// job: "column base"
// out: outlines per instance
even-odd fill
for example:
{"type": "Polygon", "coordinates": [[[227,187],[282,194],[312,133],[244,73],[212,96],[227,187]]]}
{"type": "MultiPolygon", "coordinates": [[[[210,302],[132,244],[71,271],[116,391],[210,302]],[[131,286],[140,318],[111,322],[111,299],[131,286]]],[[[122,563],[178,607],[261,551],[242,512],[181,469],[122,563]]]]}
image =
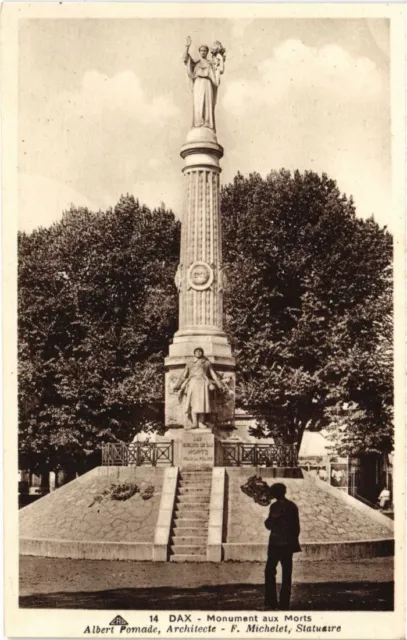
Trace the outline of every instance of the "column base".
{"type": "Polygon", "coordinates": [[[192,329],[181,332],[177,332],[174,336],[173,342],[169,347],[169,356],[165,361],[165,365],[171,366],[175,364],[177,359],[181,359],[184,366],[186,361],[185,358],[189,358],[193,357],[195,348],[202,348],[206,357],[215,365],[222,365],[224,360],[225,367],[235,366],[235,360],[232,356],[231,347],[225,334],[219,330],[215,333],[209,333],[205,331],[197,329],[192,329]]]}

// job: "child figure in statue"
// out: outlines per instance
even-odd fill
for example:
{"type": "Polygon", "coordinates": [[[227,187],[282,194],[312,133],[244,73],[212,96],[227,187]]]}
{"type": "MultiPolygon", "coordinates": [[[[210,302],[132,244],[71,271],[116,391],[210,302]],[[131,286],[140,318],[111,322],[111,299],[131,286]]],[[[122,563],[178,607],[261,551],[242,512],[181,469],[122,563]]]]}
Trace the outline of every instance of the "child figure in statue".
{"type": "Polygon", "coordinates": [[[194,351],[194,359],[186,364],[184,371],[174,388],[175,391],[179,391],[180,402],[185,395],[185,411],[192,424],[192,428],[204,428],[208,425],[205,422],[207,415],[215,413],[216,408],[215,403],[215,388],[222,389],[222,384],[214,370],[209,360],[204,356],[204,352],[202,348],[196,348],[194,351]]]}

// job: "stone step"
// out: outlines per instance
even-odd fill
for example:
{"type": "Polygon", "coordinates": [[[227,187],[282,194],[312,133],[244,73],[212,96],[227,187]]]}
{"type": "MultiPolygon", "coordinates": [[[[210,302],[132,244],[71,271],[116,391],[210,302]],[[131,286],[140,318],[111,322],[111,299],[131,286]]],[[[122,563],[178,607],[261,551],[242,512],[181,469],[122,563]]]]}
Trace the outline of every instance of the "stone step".
{"type": "Polygon", "coordinates": [[[181,509],[198,510],[209,511],[209,496],[204,496],[203,497],[201,493],[199,496],[192,495],[192,497],[184,495],[176,496],[175,505],[175,509],[181,509]],[[196,498],[205,498],[199,500],[196,498]]]}
{"type": "Polygon", "coordinates": [[[195,495],[185,494],[180,494],[182,495],[177,495],[176,500],[176,504],[180,505],[191,504],[209,504],[210,500],[210,495],[200,494],[195,495]]]}
{"type": "Polygon", "coordinates": [[[184,487],[194,486],[199,487],[210,487],[212,483],[212,478],[179,478],[179,486],[184,487]]]}
{"type": "Polygon", "coordinates": [[[206,544],[172,544],[170,547],[171,554],[174,555],[180,554],[183,555],[206,555],[206,544]]]}
{"type": "Polygon", "coordinates": [[[181,530],[184,529],[199,529],[202,533],[203,531],[207,532],[208,528],[208,518],[203,519],[191,518],[187,516],[183,516],[179,518],[173,520],[173,529],[181,530]]]}
{"type": "Polygon", "coordinates": [[[194,486],[191,485],[187,486],[180,486],[177,491],[178,495],[210,495],[210,486],[206,487],[207,486],[198,485],[194,486]]]}
{"type": "Polygon", "coordinates": [[[174,526],[193,528],[198,528],[202,529],[204,527],[207,529],[209,518],[208,514],[202,517],[198,514],[194,513],[194,514],[184,512],[175,517],[174,518],[173,522],[174,526]]]}
{"type": "Polygon", "coordinates": [[[179,477],[179,485],[182,486],[196,485],[197,486],[211,486],[212,481],[212,477],[189,477],[185,478],[181,477],[180,479],[179,477]]]}
{"type": "Polygon", "coordinates": [[[208,533],[207,532],[207,528],[192,528],[195,529],[193,533],[187,533],[188,527],[183,529],[173,529],[171,533],[171,538],[175,539],[176,538],[180,538],[197,539],[196,545],[202,543],[201,539],[205,539],[205,545],[206,543],[208,533]]]}
{"type": "Polygon", "coordinates": [[[191,554],[175,554],[171,556],[170,557],[170,561],[173,562],[205,562],[207,561],[206,554],[207,553],[203,554],[195,554],[197,555],[191,554]]]}
{"type": "MultiPolygon", "coordinates": [[[[203,526],[192,526],[195,521],[191,520],[175,520],[173,528],[173,535],[186,536],[193,536],[191,537],[206,535],[207,537],[207,523],[203,524],[203,526]]],[[[201,522],[200,520],[196,522],[201,522]]]]}
{"type": "Polygon", "coordinates": [[[211,495],[212,470],[200,471],[192,471],[181,472],[177,489],[170,546],[170,561],[181,562],[196,561],[194,562],[206,561],[206,549],[208,530],[210,493],[211,495]]]}
{"type": "MultiPolygon", "coordinates": [[[[212,468],[209,469],[204,467],[199,466],[199,467],[194,465],[193,467],[192,465],[188,467],[188,472],[186,473],[194,474],[197,476],[202,474],[203,475],[212,475],[212,468]]],[[[180,472],[181,478],[183,473],[185,473],[185,469],[184,472],[181,468],[180,472]]]]}
{"type": "Polygon", "coordinates": [[[197,469],[186,469],[180,470],[180,477],[197,476],[201,476],[199,477],[205,476],[212,477],[212,469],[204,468],[200,469],[196,468],[197,469]]]}
{"type": "Polygon", "coordinates": [[[177,505],[176,510],[174,514],[174,519],[187,519],[197,521],[203,521],[207,522],[209,518],[209,506],[201,505],[206,508],[198,509],[194,508],[194,505],[190,504],[185,505],[177,505]]]}
{"type": "Polygon", "coordinates": [[[178,534],[172,536],[172,540],[171,545],[178,546],[206,546],[207,540],[207,535],[193,536],[183,536],[178,534]]]}
{"type": "Polygon", "coordinates": [[[200,494],[195,495],[193,494],[182,494],[180,495],[176,495],[175,502],[175,509],[179,508],[183,508],[201,510],[209,510],[210,495],[200,494]]]}

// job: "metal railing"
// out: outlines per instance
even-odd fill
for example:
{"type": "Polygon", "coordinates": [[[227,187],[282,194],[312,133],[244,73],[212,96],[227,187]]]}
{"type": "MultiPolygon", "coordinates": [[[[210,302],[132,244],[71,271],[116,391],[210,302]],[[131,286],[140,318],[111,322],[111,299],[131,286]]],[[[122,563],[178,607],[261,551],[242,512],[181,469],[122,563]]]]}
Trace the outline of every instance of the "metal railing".
{"type": "MultiPolygon", "coordinates": [[[[215,466],[292,467],[297,467],[297,447],[293,445],[277,445],[262,443],[248,443],[221,441],[217,441],[215,445],[215,466]]],[[[174,441],[167,443],[150,443],[136,442],[128,444],[124,443],[109,443],[102,446],[102,466],[163,466],[174,465],[174,441]]]]}
{"type": "Polygon", "coordinates": [[[257,443],[253,444],[240,442],[232,443],[225,441],[217,442],[216,461],[216,466],[245,466],[286,467],[296,467],[298,463],[297,449],[296,445],[276,445],[264,443],[257,443]]]}
{"type": "Polygon", "coordinates": [[[102,446],[102,466],[139,466],[143,465],[150,466],[173,466],[174,452],[173,440],[168,443],[149,443],[137,442],[128,444],[122,443],[108,443],[102,446]]]}

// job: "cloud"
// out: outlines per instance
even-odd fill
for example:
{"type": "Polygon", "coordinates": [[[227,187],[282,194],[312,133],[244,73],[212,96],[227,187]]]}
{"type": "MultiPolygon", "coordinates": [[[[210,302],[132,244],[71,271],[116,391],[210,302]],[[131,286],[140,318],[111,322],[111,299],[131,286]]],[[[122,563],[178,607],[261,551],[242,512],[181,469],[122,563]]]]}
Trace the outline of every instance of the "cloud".
{"type": "Polygon", "coordinates": [[[270,107],[280,104],[294,93],[298,95],[304,92],[309,92],[309,98],[333,97],[343,103],[363,101],[363,102],[377,98],[382,90],[382,79],[373,62],[365,57],[354,58],[338,45],[327,45],[320,48],[308,47],[299,40],[287,40],[275,48],[273,57],[262,60],[258,66],[258,74],[256,78],[236,80],[227,85],[222,102],[227,110],[236,115],[243,114],[254,105],[270,107]]]}
{"type": "Polygon", "coordinates": [[[89,200],[86,196],[63,183],[40,175],[21,173],[19,176],[19,205],[18,228],[23,231],[30,232],[39,226],[48,227],[55,221],[61,219],[63,211],[68,210],[72,204],[78,207],[86,207],[93,211],[99,210],[99,205],[89,200]]]}
{"type": "MultiPolygon", "coordinates": [[[[239,73],[237,65],[222,81],[217,110],[218,128],[226,152],[223,162],[223,183],[231,180],[237,171],[268,173],[272,168],[324,171],[337,180],[340,190],[354,195],[361,215],[374,214],[385,225],[390,191],[390,164],[388,91],[385,74],[368,58],[353,56],[342,47],[331,44],[319,48],[306,46],[301,40],[289,39],[272,49],[272,54],[253,65],[244,59],[239,73]]],[[[162,200],[178,214],[181,209],[182,189],[179,153],[185,123],[181,119],[179,95],[171,92],[178,75],[170,80],[149,73],[144,77],[129,69],[108,76],[93,69],[86,72],[76,90],[65,90],[46,99],[40,91],[21,125],[20,170],[32,174],[21,182],[20,219],[25,228],[52,223],[71,202],[95,209],[114,205],[121,193],[130,192],[150,206],[158,205],[162,200]],[[47,202],[38,206],[38,192],[47,202]]],[[[235,20],[236,37],[244,37],[251,21],[235,20]]]]}
{"type": "Polygon", "coordinates": [[[18,229],[28,233],[40,226],[48,227],[53,223],[61,219],[63,212],[70,209],[71,205],[78,207],[85,207],[92,211],[103,210],[110,206],[114,207],[123,193],[130,192],[134,193],[141,203],[146,203],[151,208],[157,207],[164,203],[167,208],[173,208],[178,218],[180,214],[182,201],[180,190],[182,182],[176,183],[168,183],[165,178],[153,180],[146,179],[139,181],[135,178],[133,183],[122,189],[115,191],[109,199],[103,198],[99,201],[92,201],[83,194],[61,182],[41,175],[35,174],[19,173],[19,204],[18,229]],[[40,192],[41,198],[37,197],[40,192]]]}
{"type": "MultiPolygon", "coordinates": [[[[53,97],[39,112],[36,126],[20,132],[25,144],[21,171],[31,175],[34,166],[36,175],[22,181],[20,216],[25,228],[32,228],[39,224],[44,224],[44,212],[36,206],[31,194],[38,192],[47,193],[46,214],[48,222],[59,218],[62,210],[72,202],[76,205],[95,203],[102,209],[115,204],[120,194],[129,192],[141,198],[149,192],[145,187],[140,195],[136,189],[141,185],[159,180],[163,174],[169,181],[173,179],[170,154],[167,147],[178,130],[173,125],[177,120],[179,110],[174,101],[172,93],[146,90],[142,82],[133,71],[123,71],[110,77],[91,69],[85,73],[77,90],[64,90],[53,97]],[[50,182],[46,186],[42,176],[47,176],[50,182]],[[36,182],[38,187],[31,186],[36,182]]],[[[157,189],[151,188],[150,195],[157,195],[157,189]]]]}
{"type": "MultiPolygon", "coordinates": [[[[374,214],[380,224],[389,224],[386,202],[389,202],[390,188],[389,92],[385,76],[369,58],[355,57],[338,45],[326,45],[319,48],[306,46],[302,41],[290,39],[283,42],[273,50],[273,55],[259,62],[254,74],[224,84],[222,103],[226,116],[224,122],[230,133],[229,154],[235,166],[243,173],[257,171],[265,176],[271,169],[310,170],[325,172],[336,180],[341,191],[354,196],[359,215],[365,217],[374,214]]],[[[225,174],[226,181],[234,176],[225,174]]]]}
{"type": "Polygon", "coordinates": [[[121,113],[127,117],[147,125],[156,125],[161,126],[178,115],[178,109],[175,105],[172,93],[149,98],[143,88],[140,80],[134,72],[127,70],[110,77],[93,70],[85,72],[79,92],[63,92],[58,101],[64,105],[67,110],[79,116],[100,116],[109,112],[117,116],[121,113]]]}
{"type": "Polygon", "coordinates": [[[236,19],[231,21],[232,23],[231,35],[233,39],[239,38],[243,37],[245,33],[247,28],[254,22],[254,19],[246,19],[240,18],[242,19],[236,19]]]}

